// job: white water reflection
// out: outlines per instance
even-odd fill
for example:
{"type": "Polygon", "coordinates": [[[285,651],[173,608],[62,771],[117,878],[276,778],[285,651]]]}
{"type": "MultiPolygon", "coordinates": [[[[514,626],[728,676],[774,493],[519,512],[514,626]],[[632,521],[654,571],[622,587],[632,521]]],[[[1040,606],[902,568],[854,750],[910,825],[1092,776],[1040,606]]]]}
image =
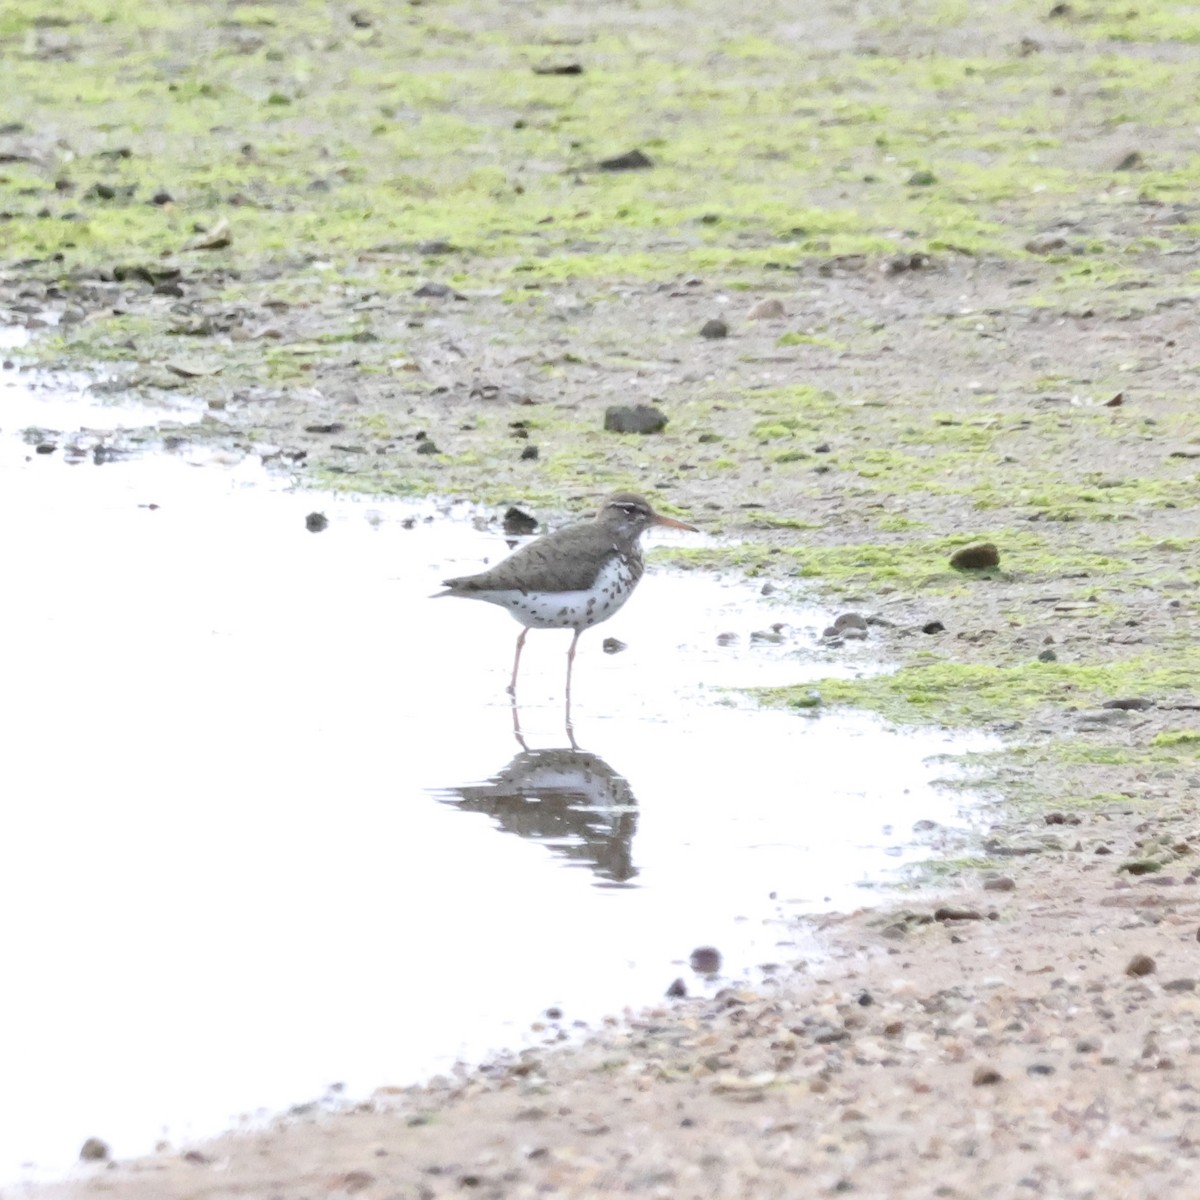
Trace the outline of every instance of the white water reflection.
{"type": "MultiPolygon", "coordinates": [[[[33,455],[3,427],[0,486],[8,500],[0,550],[9,572],[2,633],[7,745],[0,859],[0,954],[9,982],[0,1039],[0,1179],[27,1163],[63,1170],[87,1135],[104,1137],[119,1157],[221,1130],[246,1113],[311,1099],[336,1080],[360,1095],[519,1043],[547,1005],[583,1021],[658,998],[678,974],[696,944],[719,946],[729,975],[800,956],[780,915],[863,902],[859,885],[912,856],[905,837],[915,819],[955,820],[957,800],[932,787],[927,757],[965,746],[938,735],[888,732],[871,720],[760,711],[720,689],[826,674],[802,654],[830,615],[767,602],[747,583],[653,569],[620,615],[581,641],[575,676],[575,729],[582,748],[619,779],[605,815],[541,830],[464,799],[472,787],[513,767],[518,755],[505,690],[517,624],[486,604],[427,599],[442,579],[504,552],[503,539],[434,508],[286,492],[255,462],[199,468],[171,455],[93,466],[33,455]],[[618,880],[580,846],[608,820],[630,869],[618,880]],[[785,645],[750,644],[749,633],[781,620],[794,631],[785,645]],[[331,517],[325,533],[308,533],[304,516],[316,507],[331,517]],[[630,644],[614,657],[599,648],[608,633],[630,644]]],[[[532,633],[522,666],[522,719],[531,748],[563,747],[562,690],[568,634],[532,633]]]]}

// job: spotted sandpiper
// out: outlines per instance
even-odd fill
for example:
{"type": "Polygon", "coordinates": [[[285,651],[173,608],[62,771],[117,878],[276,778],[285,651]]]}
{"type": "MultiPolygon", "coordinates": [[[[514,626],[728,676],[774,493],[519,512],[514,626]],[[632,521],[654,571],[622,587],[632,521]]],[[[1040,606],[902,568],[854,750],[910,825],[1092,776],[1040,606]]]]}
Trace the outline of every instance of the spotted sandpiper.
{"type": "Polygon", "coordinates": [[[569,707],[572,666],[578,639],[583,631],[610,618],[625,604],[643,574],[644,566],[638,539],[652,525],[697,532],[693,526],[659,514],[639,495],[619,492],[609,498],[593,520],[563,528],[529,543],[487,571],[443,581],[447,590],[436,595],[478,599],[505,607],[524,627],[517,640],[513,671],[508,690],[514,696],[522,651],[529,628],[575,630],[568,654],[566,694],[569,707]]]}

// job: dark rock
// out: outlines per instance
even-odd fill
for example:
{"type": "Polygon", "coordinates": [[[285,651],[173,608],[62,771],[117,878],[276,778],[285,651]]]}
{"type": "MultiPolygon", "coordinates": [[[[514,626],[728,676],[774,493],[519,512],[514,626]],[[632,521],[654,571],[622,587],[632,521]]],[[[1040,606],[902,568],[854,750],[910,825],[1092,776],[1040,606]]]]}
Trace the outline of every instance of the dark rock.
{"type": "Polygon", "coordinates": [[[709,339],[718,339],[728,337],[728,327],[725,321],[719,318],[712,318],[705,322],[700,331],[700,336],[709,339]]]}
{"type": "Polygon", "coordinates": [[[1164,991],[1177,993],[1192,992],[1196,990],[1197,983],[1194,978],[1180,978],[1163,983],[1163,987],[1164,991]]]}
{"type": "Polygon", "coordinates": [[[440,256],[455,252],[457,248],[453,243],[443,239],[434,239],[417,244],[416,249],[418,253],[427,256],[440,256]]]}
{"type": "Polygon", "coordinates": [[[951,921],[964,921],[983,920],[983,915],[976,910],[946,905],[936,909],[934,913],[934,920],[946,922],[951,921]]]}
{"type": "Polygon", "coordinates": [[[824,442],[813,448],[813,452],[817,454],[827,454],[831,453],[832,448],[830,443],[824,442]]]}
{"type": "Polygon", "coordinates": [[[846,1029],[828,1025],[821,1025],[816,1027],[813,1036],[814,1043],[818,1045],[827,1045],[849,1040],[850,1034],[846,1029]]]}
{"type": "Polygon", "coordinates": [[[922,626],[922,632],[928,635],[932,635],[945,632],[946,628],[942,622],[938,620],[934,620],[922,626]]]}
{"type": "Polygon", "coordinates": [[[1058,811],[1055,811],[1044,814],[1044,821],[1046,825],[1077,825],[1081,823],[1081,818],[1075,814],[1070,814],[1058,811]]]}
{"type": "Polygon", "coordinates": [[[1000,557],[997,547],[989,542],[974,544],[962,547],[955,551],[949,560],[952,568],[963,570],[972,570],[999,567],[1000,557]]]}
{"type": "Polygon", "coordinates": [[[1127,873],[1133,876],[1139,876],[1157,873],[1162,870],[1162,863],[1153,859],[1141,859],[1127,861],[1121,864],[1117,871],[1127,873]]]}
{"type": "Polygon", "coordinates": [[[1007,892],[1015,890],[1015,881],[1010,877],[1000,876],[985,880],[983,884],[984,890],[1007,892]]]}
{"type": "Polygon", "coordinates": [[[1047,648],[1038,653],[1037,659],[1039,662],[1048,663],[1056,662],[1059,659],[1055,650],[1047,648]]]}
{"type": "Polygon", "coordinates": [[[854,612],[848,612],[839,615],[833,622],[833,629],[839,633],[852,629],[866,631],[868,627],[868,622],[862,615],[854,612]]]}
{"type": "Polygon", "coordinates": [[[668,418],[658,409],[652,406],[639,404],[635,406],[610,406],[605,410],[604,429],[609,432],[642,434],[646,435],[660,432],[665,428],[668,418]]]}
{"type": "Polygon", "coordinates": [[[1066,239],[1059,235],[1047,233],[1039,235],[1025,243],[1024,248],[1028,253],[1043,255],[1065,249],[1067,245],[1066,239]]]}
{"type": "Polygon", "coordinates": [[[102,1139],[95,1137],[89,1137],[82,1145],[79,1155],[81,1161],[95,1162],[108,1160],[111,1152],[109,1147],[102,1139]]]}
{"type": "Polygon", "coordinates": [[[413,291],[413,296],[419,298],[448,298],[460,301],[465,301],[467,297],[448,285],[431,281],[423,284],[413,291]]]}
{"type": "Polygon", "coordinates": [[[523,461],[539,460],[540,452],[538,446],[530,444],[524,446],[519,457],[523,461]]]}
{"type": "Polygon", "coordinates": [[[687,994],[687,989],[685,981],[681,978],[676,978],[668,987],[665,994],[669,998],[686,998],[687,994]]]}
{"type": "Polygon", "coordinates": [[[612,655],[622,652],[627,648],[627,644],[620,640],[614,637],[606,637],[602,643],[602,649],[604,653],[612,655]]]}
{"type": "Polygon", "coordinates": [[[419,442],[416,449],[416,453],[422,455],[430,455],[440,453],[439,449],[431,439],[427,438],[419,442]]]}
{"type": "Polygon", "coordinates": [[[1101,708],[1131,711],[1144,711],[1154,707],[1154,701],[1143,697],[1125,697],[1102,702],[1101,708]]]}
{"type": "Polygon", "coordinates": [[[1156,972],[1156,961],[1151,957],[1144,954],[1135,954],[1125,968],[1125,974],[1134,977],[1143,977],[1156,972]]]}
{"type": "Polygon", "coordinates": [[[857,997],[857,1003],[862,1007],[869,1007],[874,1005],[875,1001],[872,995],[868,991],[864,991],[857,997]]]}
{"type": "Polygon", "coordinates": [[[1139,170],[1144,168],[1146,164],[1143,156],[1140,151],[1134,150],[1124,155],[1114,166],[1114,171],[1124,171],[1139,170]]]}
{"type": "Polygon", "coordinates": [[[345,428],[343,423],[335,421],[329,422],[315,423],[304,426],[305,432],[315,434],[335,434],[343,432],[345,428]]]}
{"type": "Polygon", "coordinates": [[[715,974],[720,970],[722,959],[719,950],[711,946],[702,946],[694,949],[690,956],[690,964],[693,970],[701,974],[715,974]]]}
{"type": "Polygon", "coordinates": [[[162,206],[173,203],[173,196],[168,192],[164,190],[158,190],[151,198],[151,203],[157,206],[162,206]]]}
{"type": "Polygon", "coordinates": [[[620,155],[599,161],[597,165],[601,170],[612,171],[620,171],[651,168],[653,164],[652,160],[639,149],[635,149],[620,155]]]}
{"type": "Polygon", "coordinates": [[[506,511],[503,517],[503,530],[505,534],[516,536],[532,534],[538,527],[538,521],[534,516],[512,505],[506,511]]]}
{"type": "Polygon", "coordinates": [[[1026,1073],[1031,1076],[1038,1076],[1045,1077],[1055,1074],[1055,1067],[1049,1064],[1039,1062],[1030,1064],[1026,1069],[1026,1073]]]}
{"type": "Polygon", "coordinates": [[[907,180],[908,186],[919,187],[927,187],[931,186],[937,182],[937,177],[932,171],[926,170],[918,170],[911,175],[907,180]]]}
{"type": "Polygon", "coordinates": [[[50,442],[39,442],[35,448],[35,453],[42,455],[48,455],[54,453],[57,448],[57,444],[50,442]]]}
{"type": "Polygon", "coordinates": [[[737,634],[733,632],[723,632],[717,636],[716,642],[720,646],[727,646],[736,645],[739,639],[737,634]]]}
{"type": "Polygon", "coordinates": [[[323,513],[317,512],[311,512],[307,516],[305,521],[307,530],[314,533],[320,532],[326,529],[329,524],[329,520],[323,513]]]}
{"type": "Polygon", "coordinates": [[[534,65],[533,70],[534,74],[546,76],[576,76],[584,74],[584,67],[578,62],[568,62],[566,63],[534,65]]]}
{"type": "Polygon", "coordinates": [[[973,1086],[989,1086],[998,1084],[1003,1081],[1003,1076],[995,1068],[988,1066],[981,1066],[976,1068],[973,1074],[973,1086]]]}

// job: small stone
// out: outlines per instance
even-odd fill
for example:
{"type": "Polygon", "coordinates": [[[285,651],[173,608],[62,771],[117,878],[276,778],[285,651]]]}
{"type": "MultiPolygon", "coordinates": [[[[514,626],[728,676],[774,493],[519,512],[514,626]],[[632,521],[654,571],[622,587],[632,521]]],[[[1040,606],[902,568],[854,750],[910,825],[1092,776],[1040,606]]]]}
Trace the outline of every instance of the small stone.
{"type": "Polygon", "coordinates": [[[1147,875],[1157,873],[1162,870],[1162,863],[1153,859],[1140,859],[1127,861],[1121,864],[1117,871],[1136,876],[1147,875]]]}
{"type": "Polygon", "coordinates": [[[506,511],[503,518],[503,530],[506,535],[515,536],[529,535],[536,531],[539,523],[534,516],[512,505],[506,511]]]}
{"type": "Polygon", "coordinates": [[[946,628],[941,621],[935,620],[929,622],[922,626],[922,632],[928,635],[932,635],[944,632],[946,628]]]}
{"type": "Polygon", "coordinates": [[[736,645],[739,639],[737,634],[733,632],[723,632],[717,636],[716,641],[718,645],[723,647],[736,645]]]}
{"type": "Polygon", "coordinates": [[[79,1155],[81,1161],[88,1161],[92,1162],[108,1160],[111,1152],[109,1146],[102,1139],[95,1137],[89,1137],[82,1145],[79,1155]]]}
{"type": "Polygon", "coordinates": [[[584,69],[581,63],[573,61],[564,63],[552,63],[536,65],[532,68],[534,74],[548,76],[576,76],[584,74],[584,69]]]}
{"type": "Polygon", "coordinates": [[[310,532],[317,533],[326,529],[329,524],[328,518],[322,512],[310,512],[305,519],[306,529],[310,532]]]}
{"type": "Polygon", "coordinates": [[[528,461],[540,459],[540,451],[537,445],[531,444],[524,446],[519,457],[523,461],[528,461]]]}
{"type": "Polygon", "coordinates": [[[1144,168],[1146,164],[1143,156],[1140,151],[1132,150],[1126,154],[1118,161],[1114,167],[1114,171],[1130,171],[1144,168]]]}
{"type": "Polygon", "coordinates": [[[435,443],[430,439],[426,438],[419,442],[416,449],[416,453],[422,455],[431,455],[440,453],[435,443]]]}
{"type": "Polygon", "coordinates": [[[1042,255],[1050,254],[1056,251],[1065,249],[1067,245],[1067,240],[1058,234],[1046,233],[1037,236],[1025,243],[1024,248],[1028,253],[1042,255]]]}
{"type": "Polygon", "coordinates": [[[610,432],[648,435],[661,432],[667,425],[668,417],[654,406],[640,404],[635,406],[611,406],[606,409],[604,421],[604,430],[610,432]]]}
{"type": "Polygon", "coordinates": [[[1010,877],[1000,876],[985,880],[983,884],[984,890],[1003,892],[1013,891],[1015,888],[1015,881],[1010,877]]]}
{"type": "Polygon", "coordinates": [[[782,301],[777,298],[770,298],[761,300],[752,306],[747,313],[747,320],[771,320],[785,318],[787,314],[782,301]]]}
{"type": "Polygon", "coordinates": [[[39,442],[35,448],[35,453],[41,455],[48,455],[54,453],[57,448],[57,444],[50,442],[39,442]]]}
{"type": "Polygon", "coordinates": [[[1144,954],[1135,954],[1125,968],[1125,974],[1134,977],[1143,977],[1156,972],[1156,961],[1151,957],[1144,954]]]}
{"type": "Polygon", "coordinates": [[[1040,1076],[1044,1077],[1049,1076],[1055,1073],[1055,1067],[1049,1064],[1037,1062],[1029,1065],[1026,1069],[1026,1073],[1031,1076],[1040,1076]]]}
{"type": "Polygon", "coordinates": [[[1048,648],[1039,652],[1037,659],[1039,662],[1048,663],[1056,662],[1058,658],[1056,651],[1048,648]]]}
{"type": "Polygon", "coordinates": [[[1081,818],[1075,814],[1070,814],[1058,811],[1055,811],[1044,814],[1044,822],[1048,825],[1077,825],[1081,823],[1081,818]]]}
{"type": "Polygon", "coordinates": [[[937,182],[937,177],[932,171],[926,170],[920,170],[915,172],[908,178],[907,182],[909,186],[920,187],[927,187],[931,186],[937,182]]]}
{"type": "Polygon", "coordinates": [[[653,167],[653,161],[639,149],[634,149],[625,153],[599,161],[597,165],[599,169],[609,171],[620,171],[642,169],[653,167]]]}
{"type": "Polygon", "coordinates": [[[1195,978],[1179,978],[1164,983],[1163,986],[1164,991],[1176,993],[1189,993],[1195,991],[1197,984],[1195,978]]]}
{"type": "Polygon", "coordinates": [[[964,546],[955,551],[949,560],[952,568],[963,570],[974,570],[998,567],[1000,560],[998,549],[993,543],[987,542],[964,546]]]}
{"type": "Polygon", "coordinates": [[[849,1040],[850,1033],[844,1028],[827,1025],[816,1026],[813,1036],[814,1043],[818,1045],[827,1045],[849,1040]]]}
{"type": "Polygon", "coordinates": [[[413,291],[413,296],[419,298],[438,298],[443,299],[448,298],[463,302],[467,297],[449,285],[437,282],[428,281],[413,291]]]}
{"type": "Polygon", "coordinates": [[[722,959],[719,950],[711,946],[701,946],[692,951],[690,957],[690,965],[697,973],[710,975],[715,974],[720,970],[722,959]]]}
{"type": "Polygon", "coordinates": [[[449,241],[444,239],[434,239],[417,244],[416,251],[422,255],[432,257],[447,255],[456,251],[457,247],[449,241]]]}
{"type": "Polygon", "coordinates": [[[1003,1076],[995,1068],[988,1066],[978,1066],[973,1073],[973,1085],[977,1087],[995,1085],[1003,1081],[1003,1076]]]}
{"type": "Polygon", "coordinates": [[[685,981],[681,977],[675,979],[668,987],[665,994],[668,998],[679,999],[686,998],[687,994],[687,987],[685,981]]]}
{"type": "Polygon", "coordinates": [[[627,649],[627,644],[619,639],[614,637],[606,637],[602,643],[602,649],[604,653],[611,655],[617,654],[627,649]]]}
{"type": "Polygon", "coordinates": [[[334,434],[343,432],[345,428],[343,423],[335,421],[328,422],[312,423],[304,426],[305,432],[313,434],[334,434]]]}
{"type": "Polygon", "coordinates": [[[853,612],[846,612],[835,618],[832,627],[838,634],[850,629],[866,631],[868,627],[867,619],[859,613],[853,612]]]}
{"type": "Polygon", "coordinates": [[[874,999],[870,992],[864,990],[857,998],[857,1003],[862,1007],[869,1007],[875,1004],[874,999]]]}
{"type": "Polygon", "coordinates": [[[763,584],[760,590],[760,594],[764,596],[770,596],[777,590],[776,585],[768,581],[763,584]]]}
{"type": "Polygon", "coordinates": [[[934,913],[934,920],[946,922],[951,921],[971,921],[984,919],[982,914],[976,910],[947,905],[936,909],[934,913]]]}
{"type": "Polygon", "coordinates": [[[1102,703],[1101,708],[1130,711],[1144,711],[1154,707],[1154,701],[1143,697],[1129,697],[1109,700],[1102,703]]]}
{"type": "Polygon", "coordinates": [[[705,322],[700,331],[700,336],[709,339],[717,339],[727,337],[729,331],[726,322],[718,318],[712,318],[705,322]]]}

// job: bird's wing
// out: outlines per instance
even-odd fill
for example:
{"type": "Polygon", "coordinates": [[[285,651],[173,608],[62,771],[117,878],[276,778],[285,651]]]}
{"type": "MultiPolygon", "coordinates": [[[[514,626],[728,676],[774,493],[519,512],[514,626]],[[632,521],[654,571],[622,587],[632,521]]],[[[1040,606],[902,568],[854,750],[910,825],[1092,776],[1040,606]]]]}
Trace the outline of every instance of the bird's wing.
{"type": "Polygon", "coordinates": [[[594,525],[580,525],[565,528],[520,548],[507,558],[488,570],[478,574],[445,581],[445,585],[460,594],[504,588],[553,593],[585,590],[593,585],[599,571],[618,551],[610,534],[594,525]]]}

